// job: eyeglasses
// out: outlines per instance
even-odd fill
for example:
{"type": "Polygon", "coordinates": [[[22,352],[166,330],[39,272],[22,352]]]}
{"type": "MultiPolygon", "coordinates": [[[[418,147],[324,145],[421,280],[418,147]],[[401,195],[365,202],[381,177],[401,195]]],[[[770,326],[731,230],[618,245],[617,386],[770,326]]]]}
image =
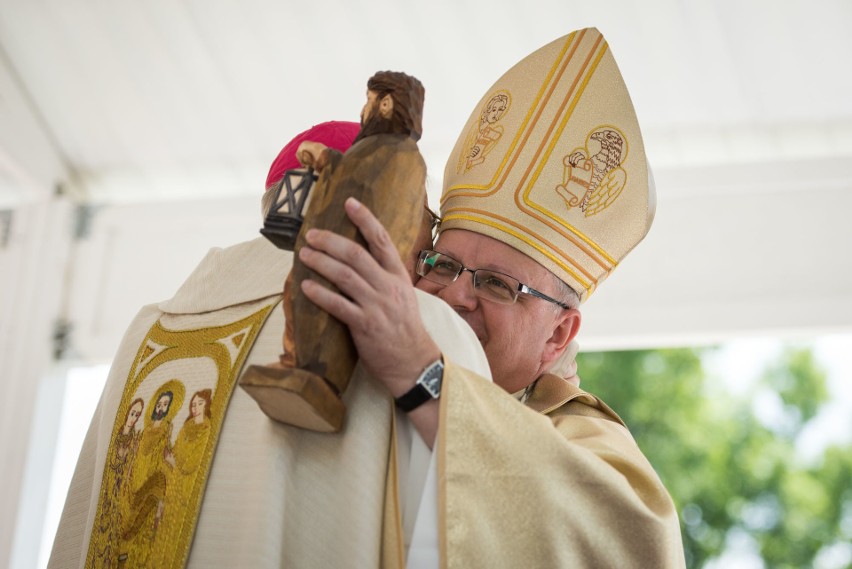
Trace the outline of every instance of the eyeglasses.
{"type": "Polygon", "coordinates": [[[433,243],[436,238],[439,228],[440,228],[441,220],[440,216],[428,207],[428,205],[424,205],[425,210],[429,214],[430,218],[430,227],[433,243]]]}
{"type": "Polygon", "coordinates": [[[516,279],[506,274],[484,269],[470,269],[465,267],[458,261],[444,254],[431,250],[424,250],[420,252],[416,269],[418,274],[426,280],[443,286],[447,286],[456,281],[463,271],[472,272],[474,293],[477,297],[497,303],[504,304],[512,304],[516,301],[519,294],[526,294],[555,304],[566,309],[570,308],[568,304],[557,300],[521,283],[516,279]]]}

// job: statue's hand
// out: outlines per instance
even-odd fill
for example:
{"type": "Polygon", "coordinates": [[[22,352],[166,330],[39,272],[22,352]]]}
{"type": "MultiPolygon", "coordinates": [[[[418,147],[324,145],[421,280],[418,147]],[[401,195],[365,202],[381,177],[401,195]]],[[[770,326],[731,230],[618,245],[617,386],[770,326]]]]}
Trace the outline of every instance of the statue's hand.
{"type": "Polygon", "coordinates": [[[312,167],[318,174],[328,164],[328,157],[327,146],[321,143],[312,141],[305,141],[299,144],[296,154],[297,158],[303,166],[312,167]]]}

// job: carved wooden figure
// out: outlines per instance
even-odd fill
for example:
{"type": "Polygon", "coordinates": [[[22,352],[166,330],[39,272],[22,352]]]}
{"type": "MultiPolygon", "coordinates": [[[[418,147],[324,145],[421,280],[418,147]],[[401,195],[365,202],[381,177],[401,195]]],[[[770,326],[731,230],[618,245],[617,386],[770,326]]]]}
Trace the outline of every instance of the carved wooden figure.
{"type": "Polygon", "coordinates": [[[267,366],[250,366],[240,383],[268,416],[281,422],[317,431],[336,432],[342,427],[345,409],[341,396],[346,389],[358,358],[347,327],[308,300],[301,291],[300,284],[306,277],[333,288],[329,282],[303,265],[298,259],[298,251],[305,242],[304,234],[311,228],[330,229],[366,246],[363,238],[344,212],[343,205],[348,196],[355,197],[370,209],[386,228],[403,259],[410,259],[424,218],[426,165],[415,143],[421,136],[424,89],[417,79],[399,72],[379,72],[368,81],[367,102],[361,114],[361,129],[350,149],[344,155],[319,143],[303,142],[297,153],[301,163],[312,166],[319,173],[295,247],[294,264],[285,286],[284,306],[287,324],[281,361],[267,366]]]}

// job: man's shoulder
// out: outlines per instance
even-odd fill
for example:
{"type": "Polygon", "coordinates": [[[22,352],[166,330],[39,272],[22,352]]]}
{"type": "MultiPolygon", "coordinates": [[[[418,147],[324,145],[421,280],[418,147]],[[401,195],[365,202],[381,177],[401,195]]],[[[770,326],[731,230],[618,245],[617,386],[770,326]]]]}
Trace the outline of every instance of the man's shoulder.
{"type": "Polygon", "coordinates": [[[561,406],[550,413],[550,417],[565,416],[579,416],[605,420],[624,426],[623,422],[617,414],[596,396],[586,393],[587,397],[577,398],[566,402],[561,406]]]}
{"type": "Polygon", "coordinates": [[[292,253],[280,250],[263,237],[258,238],[224,248],[212,248],[193,271],[172,298],[159,304],[159,308],[164,312],[175,314],[190,314],[214,311],[222,308],[256,300],[281,293],[284,280],[292,264],[292,253]]]}
{"type": "Polygon", "coordinates": [[[624,422],[605,402],[598,397],[581,389],[572,383],[556,375],[548,373],[541,376],[537,381],[532,392],[527,400],[526,405],[534,410],[554,418],[566,416],[578,416],[607,420],[625,427],[624,422]]]}

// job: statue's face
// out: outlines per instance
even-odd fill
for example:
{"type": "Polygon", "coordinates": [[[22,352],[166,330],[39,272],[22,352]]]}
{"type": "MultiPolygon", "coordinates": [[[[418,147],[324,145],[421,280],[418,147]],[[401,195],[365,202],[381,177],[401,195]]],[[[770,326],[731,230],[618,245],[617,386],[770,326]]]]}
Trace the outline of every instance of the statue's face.
{"type": "Polygon", "coordinates": [[[365,125],[371,116],[373,114],[377,112],[378,108],[378,95],[377,91],[367,90],[367,100],[361,112],[361,126],[365,125]]]}

